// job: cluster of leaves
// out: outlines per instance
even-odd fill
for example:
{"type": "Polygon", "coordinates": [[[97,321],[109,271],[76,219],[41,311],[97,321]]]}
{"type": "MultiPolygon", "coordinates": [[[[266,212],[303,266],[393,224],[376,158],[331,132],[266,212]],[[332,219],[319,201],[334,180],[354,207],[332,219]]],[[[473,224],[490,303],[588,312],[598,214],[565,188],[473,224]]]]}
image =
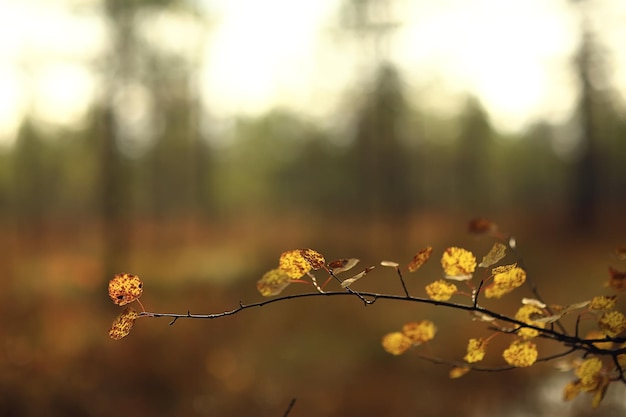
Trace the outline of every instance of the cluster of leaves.
{"type": "MultiPolygon", "coordinates": [[[[136,301],[141,305],[139,299],[143,291],[143,284],[137,275],[126,273],[115,274],[113,279],[110,280],[108,288],[109,295],[115,304],[122,306],[129,304],[136,301]]],[[[123,311],[114,321],[109,331],[109,335],[112,339],[117,340],[121,339],[129,334],[134,324],[135,320],[139,317],[139,313],[128,305],[123,311]]]]}
{"type": "MultiPolygon", "coordinates": [[[[467,342],[466,354],[461,361],[446,361],[420,354],[419,356],[439,363],[443,362],[451,365],[450,378],[458,378],[473,370],[505,370],[532,366],[536,362],[553,360],[578,352],[579,356],[559,364],[576,376],[564,389],[563,398],[569,401],[584,391],[592,394],[592,406],[597,408],[611,383],[618,381],[626,384],[626,337],[626,316],[616,309],[618,296],[626,291],[626,273],[610,268],[610,278],[607,284],[614,294],[597,296],[585,301],[563,306],[545,304],[534,285],[530,285],[533,298],[521,298],[520,308],[510,317],[479,305],[479,298],[498,299],[508,295],[530,281],[517,251],[515,239],[499,232],[497,226],[489,221],[478,219],[470,223],[470,232],[495,238],[495,242],[479,263],[472,251],[458,247],[448,247],[442,253],[440,259],[442,276],[424,286],[425,297],[411,295],[406,285],[400,264],[394,261],[381,261],[381,265],[395,270],[404,291],[404,295],[371,293],[354,290],[352,285],[373,270],[375,266],[369,266],[344,280],[338,276],[352,269],[360,262],[358,258],[343,258],[327,263],[323,255],[313,249],[299,249],[282,252],[277,268],[270,270],[257,281],[257,288],[262,296],[274,298],[261,302],[240,306],[230,311],[206,315],[191,314],[147,313],[143,307],[139,313],[128,306],[115,320],[109,332],[110,338],[121,339],[127,335],[138,317],[171,317],[173,323],[180,318],[214,319],[234,314],[251,307],[308,296],[354,295],[368,306],[380,299],[399,300],[438,305],[470,312],[472,319],[486,323],[491,333],[488,337],[472,337],[467,342]],[[478,365],[487,355],[490,341],[499,334],[513,339],[500,354],[506,365],[492,368],[478,365]],[[540,357],[536,342],[539,337],[560,343],[567,350],[550,356],[540,357]],[[305,283],[313,286],[317,292],[280,295],[291,283],[305,283]],[[582,318],[596,321],[596,328],[583,337],[579,335],[579,326],[582,318]],[[568,332],[562,320],[565,315],[576,315],[574,332],[568,332]],[[334,280],[342,287],[340,291],[325,291],[326,286],[334,280]],[[328,276],[320,286],[314,271],[324,271],[328,276]],[[451,302],[452,297],[468,299],[469,303],[451,302]],[[515,262],[500,263],[511,254],[515,262]]],[[[400,331],[392,331],[382,337],[382,348],[393,355],[400,355],[434,339],[438,327],[429,320],[405,322],[400,331]]],[[[109,283],[109,295],[115,304],[122,306],[138,300],[144,287],[136,274],[117,274],[109,283]]],[[[406,267],[410,273],[417,272],[431,257],[434,248],[428,247],[418,251],[406,267]]]]}

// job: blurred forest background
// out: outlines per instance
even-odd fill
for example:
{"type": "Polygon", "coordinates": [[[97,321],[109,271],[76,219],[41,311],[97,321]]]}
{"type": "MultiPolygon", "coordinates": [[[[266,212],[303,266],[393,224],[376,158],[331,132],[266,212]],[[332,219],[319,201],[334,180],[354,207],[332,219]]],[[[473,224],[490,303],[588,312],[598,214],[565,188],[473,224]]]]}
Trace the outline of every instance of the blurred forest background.
{"type": "MultiPolygon", "coordinates": [[[[282,416],[291,398],[298,398],[291,416],[408,415],[591,415],[585,399],[562,405],[560,389],[569,378],[546,366],[503,374],[471,374],[460,380],[448,381],[446,367],[424,363],[410,356],[392,358],[380,348],[380,336],[407,321],[430,318],[440,326],[440,334],[430,347],[439,357],[462,358],[467,337],[487,333],[464,315],[431,307],[380,304],[365,308],[356,300],[305,300],[270,306],[217,321],[180,321],[170,328],[165,320],[140,320],[126,340],[110,341],[106,331],[119,311],[107,298],[106,285],[115,272],[137,273],[145,283],[143,302],[148,311],[212,313],[260,300],[254,282],[275,265],[281,251],[311,246],[330,259],[355,256],[372,265],[386,259],[405,263],[423,246],[434,245],[436,259],[447,245],[464,245],[481,256],[492,244],[467,237],[466,224],[471,217],[485,216],[517,236],[531,273],[549,301],[566,304],[603,291],[607,265],[621,266],[607,254],[624,241],[626,197],[626,116],[623,90],[613,84],[612,56],[604,46],[605,34],[596,10],[610,15],[614,1],[558,1],[577,27],[569,64],[573,93],[572,113],[561,123],[539,118],[515,130],[498,129],[477,93],[459,94],[443,112],[422,95],[394,54],[394,36],[407,24],[394,0],[336,0],[323,48],[358,59],[332,111],[320,117],[295,104],[270,107],[260,113],[220,117],[201,91],[202,75],[213,66],[202,55],[221,19],[209,2],[178,0],[75,0],[51,6],[45,2],[27,2],[45,16],[99,24],[106,41],[99,50],[58,51],[22,44],[16,65],[3,56],[0,64],[19,68],[23,112],[3,131],[0,152],[0,263],[2,277],[0,339],[0,416],[82,415],[185,416],[282,416]],[[38,116],[40,78],[46,71],[68,64],[86,69],[97,85],[78,116],[55,120],[38,116]]],[[[358,285],[380,291],[401,291],[390,272],[376,270],[358,285]]],[[[622,415],[625,405],[623,387],[612,387],[599,414],[622,415]]],[[[439,270],[435,259],[408,284],[416,295],[439,270]]],[[[514,310],[521,294],[497,305],[505,312],[514,310]]],[[[492,363],[499,363],[498,346],[494,344],[492,363]]],[[[49,106],[64,115],[63,102],[49,106]]],[[[292,286],[289,291],[307,291],[311,288],[292,286]]],[[[244,69],[253,75],[255,64],[244,69]]],[[[62,91],[72,85],[54,85],[62,91]]]]}

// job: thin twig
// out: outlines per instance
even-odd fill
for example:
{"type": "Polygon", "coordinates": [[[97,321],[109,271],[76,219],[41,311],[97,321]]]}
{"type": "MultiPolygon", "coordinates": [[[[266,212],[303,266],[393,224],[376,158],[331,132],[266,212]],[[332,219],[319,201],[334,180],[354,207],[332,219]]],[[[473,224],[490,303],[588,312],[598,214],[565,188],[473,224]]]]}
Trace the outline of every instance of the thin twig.
{"type": "Polygon", "coordinates": [[[283,417],[288,417],[296,401],[296,398],[293,398],[290,402],[284,414],[283,413],[283,417]]]}

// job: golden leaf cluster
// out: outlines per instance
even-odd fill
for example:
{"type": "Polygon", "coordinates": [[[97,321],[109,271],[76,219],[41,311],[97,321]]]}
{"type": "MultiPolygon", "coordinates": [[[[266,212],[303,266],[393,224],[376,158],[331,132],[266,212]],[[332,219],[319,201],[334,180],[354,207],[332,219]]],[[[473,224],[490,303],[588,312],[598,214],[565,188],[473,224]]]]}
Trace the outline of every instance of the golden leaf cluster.
{"type": "Polygon", "coordinates": [[[258,290],[262,296],[267,297],[279,295],[285,288],[293,282],[298,280],[313,270],[325,268],[325,258],[319,253],[311,249],[297,249],[284,252],[280,255],[278,268],[273,269],[265,273],[260,280],[258,280],[256,285],[258,290]]]}
{"type": "MultiPolygon", "coordinates": [[[[122,306],[130,303],[134,301],[138,301],[143,291],[143,284],[138,276],[128,273],[116,274],[110,281],[108,287],[108,294],[115,304],[122,306]]],[[[113,340],[118,340],[128,335],[139,315],[133,308],[127,307],[114,321],[109,331],[109,335],[113,340]]]]}
{"type": "Polygon", "coordinates": [[[428,320],[424,320],[417,322],[413,322],[407,323],[403,326],[401,331],[392,332],[383,336],[382,343],[384,350],[393,355],[400,355],[406,352],[409,348],[421,345],[421,344],[431,340],[436,336],[437,329],[433,322],[428,320]]]}

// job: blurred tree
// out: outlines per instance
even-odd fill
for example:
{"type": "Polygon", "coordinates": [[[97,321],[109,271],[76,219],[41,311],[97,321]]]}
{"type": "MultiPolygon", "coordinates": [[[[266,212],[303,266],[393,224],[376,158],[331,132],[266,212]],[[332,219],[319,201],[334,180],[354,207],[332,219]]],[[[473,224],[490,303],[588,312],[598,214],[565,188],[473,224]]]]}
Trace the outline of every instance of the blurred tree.
{"type": "Polygon", "coordinates": [[[606,175],[609,161],[606,150],[615,139],[613,127],[619,122],[614,107],[610,78],[607,73],[606,59],[607,51],[602,47],[597,35],[592,28],[592,1],[574,0],[580,14],[580,28],[581,36],[575,61],[575,69],[579,82],[579,99],[575,117],[580,127],[579,150],[573,166],[571,192],[571,222],[574,229],[583,233],[591,231],[597,219],[599,206],[607,191],[607,180],[606,175]]]}
{"type": "Polygon", "coordinates": [[[457,138],[455,173],[455,195],[458,200],[454,204],[467,210],[479,213],[491,205],[494,199],[491,194],[493,187],[492,181],[493,175],[489,175],[489,171],[492,169],[490,157],[494,143],[493,138],[494,134],[489,121],[488,115],[477,98],[469,96],[459,120],[459,134],[457,138]]]}
{"type": "Polygon", "coordinates": [[[26,244],[32,247],[37,247],[41,241],[44,227],[45,199],[48,188],[48,178],[45,174],[44,154],[42,137],[31,118],[24,119],[18,132],[16,146],[14,150],[14,191],[15,199],[14,212],[17,220],[18,234],[26,244]]]}
{"type": "Polygon", "coordinates": [[[105,96],[100,110],[102,131],[101,162],[102,217],[104,221],[106,272],[109,276],[126,263],[121,259],[127,251],[130,241],[128,223],[137,202],[150,201],[143,206],[150,212],[159,216],[170,213],[172,208],[191,211],[200,199],[194,197],[205,190],[204,171],[198,167],[206,161],[197,156],[208,150],[200,144],[199,113],[200,102],[194,76],[199,64],[197,58],[184,57],[188,49],[169,51],[152,37],[153,33],[161,28],[149,27],[148,22],[158,22],[159,12],[167,11],[171,13],[183,11],[195,19],[201,18],[199,10],[184,0],[103,0],[111,41],[105,75],[105,96]],[[141,160],[151,147],[150,159],[152,166],[147,176],[140,166],[131,168],[129,157],[141,160]],[[151,190],[152,198],[146,198],[146,190],[151,190]]]}
{"type": "Polygon", "coordinates": [[[354,177],[354,186],[358,203],[367,212],[373,215],[385,215],[401,216],[407,214],[411,208],[412,194],[410,189],[409,164],[406,149],[406,119],[410,110],[403,94],[401,79],[393,65],[382,65],[378,71],[372,93],[366,97],[356,116],[356,127],[353,158],[355,162],[354,177]]]}

